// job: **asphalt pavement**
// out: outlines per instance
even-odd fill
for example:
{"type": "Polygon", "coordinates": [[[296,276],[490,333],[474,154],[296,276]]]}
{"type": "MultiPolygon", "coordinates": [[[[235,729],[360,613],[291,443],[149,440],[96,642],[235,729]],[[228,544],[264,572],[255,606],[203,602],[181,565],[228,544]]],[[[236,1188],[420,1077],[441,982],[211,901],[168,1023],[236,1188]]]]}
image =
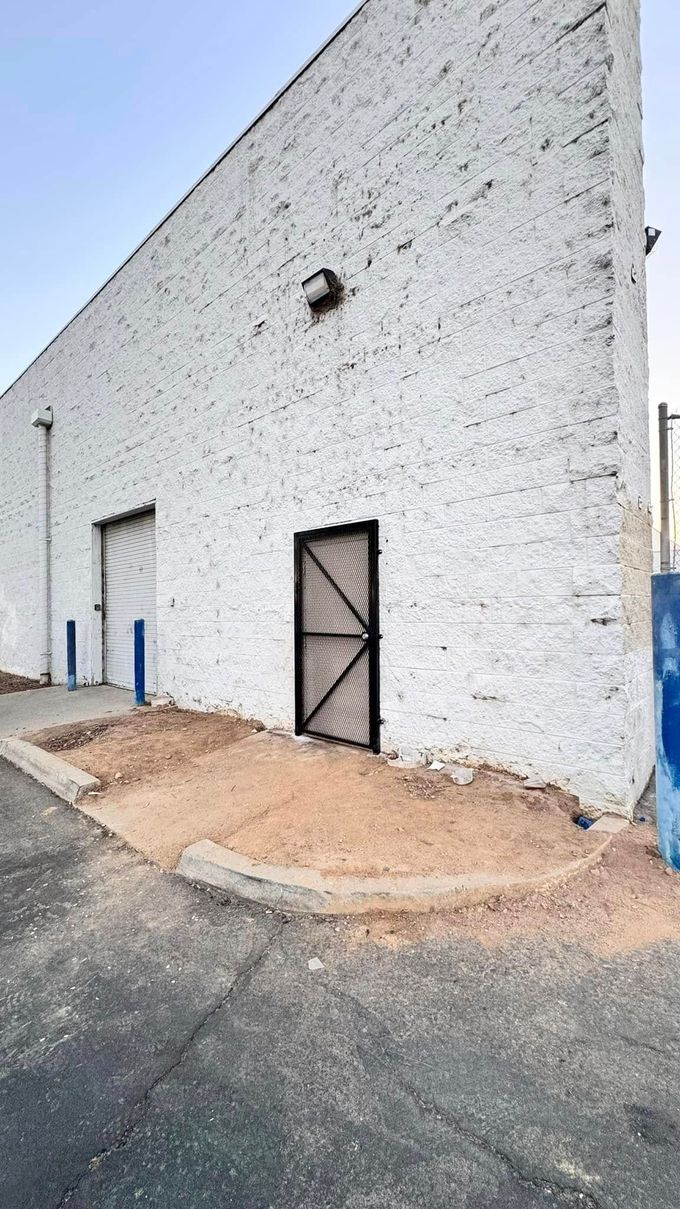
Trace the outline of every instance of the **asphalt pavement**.
{"type": "Polygon", "coordinates": [[[143,1205],[166,1209],[524,1209],[546,1206],[600,1209],[676,1209],[680,1201],[680,947],[669,942],[604,961],[581,949],[533,938],[492,949],[456,937],[393,948],[358,942],[356,922],[289,918],[209,895],[154,867],[22,774],[0,762],[0,1204],[6,1209],[129,1209],[143,1205]],[[319,957],[325,968],[310,972],[307,962],[319,957]]]}

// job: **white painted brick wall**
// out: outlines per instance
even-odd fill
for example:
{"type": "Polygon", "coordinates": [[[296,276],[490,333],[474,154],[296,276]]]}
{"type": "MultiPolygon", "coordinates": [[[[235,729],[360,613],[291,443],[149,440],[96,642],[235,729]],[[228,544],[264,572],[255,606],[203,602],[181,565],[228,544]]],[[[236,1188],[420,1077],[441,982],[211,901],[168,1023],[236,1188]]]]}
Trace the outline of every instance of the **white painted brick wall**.
{"type": "Polygon", "coordinates": [[[647,486],[644,301],[637,0],[371,0],[4,397],[0,613],[0,664],[35,674],[36,500],[37,443],[28,415],[39,403],[51,403],[53,674],[65,679],[64,620],[78,620],[80,677],[98,675],[99,637],[93,608],[92,523],[157,500],[159,685],[186,706],[234,708],[286,726],[293,716],[292,535],[297,530],[377,516],[381,534],[383,746],[404,742],[547,777],[597,805],[626,809],[638,795],[651,765],[645,561],[647,486]],[[337,310],[315,320],[304,302],[299,282],[322,264],[339,272],[347,298],[337,310]]]}
{"type": "Polygon", "coordinates": [[[23,389],[14,388],[0,400],[0,668],[37,677],[39,673],[39,651],[40,641],[37,612],[38,592],[38,523],[37,502],[38,432],[29,424],[32,410],[29,393],[23,389]]]}

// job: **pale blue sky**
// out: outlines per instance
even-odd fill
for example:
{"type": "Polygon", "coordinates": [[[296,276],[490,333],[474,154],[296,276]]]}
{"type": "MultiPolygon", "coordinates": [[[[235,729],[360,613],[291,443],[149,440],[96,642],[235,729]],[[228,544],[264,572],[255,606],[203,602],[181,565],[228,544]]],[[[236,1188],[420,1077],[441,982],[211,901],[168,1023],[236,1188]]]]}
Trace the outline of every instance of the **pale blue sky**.
{"type": "Polygon", "coordinates": [[[655,250],[647,260],[650,349],[650,401],[653,409],[659,401],[668,400],[680,412],[679,338],[678,325],[680,314],[680,71],[680,5],[677,0],[643,0],[643,78],[646,208],[647,223],[662,229],[663,234],[655,250]]]}
{"type": "MultiPolygon", "coordinates": [[[[0,112],[2,147],[0,186],[0,390],[10,383],[334,28],[355,8],[355,0],[196,0],[115,0],[5,1],[0,39],[0,112]]],[[[648,222],[663,228],[663,237],[649,261],[651,401],[666,397],[680,410],[676,365],[680,260],[680,225],[677,220],[680,179],[678,120],[680,109],[680,7],[675,0],[643,0],[648,222]]]]}

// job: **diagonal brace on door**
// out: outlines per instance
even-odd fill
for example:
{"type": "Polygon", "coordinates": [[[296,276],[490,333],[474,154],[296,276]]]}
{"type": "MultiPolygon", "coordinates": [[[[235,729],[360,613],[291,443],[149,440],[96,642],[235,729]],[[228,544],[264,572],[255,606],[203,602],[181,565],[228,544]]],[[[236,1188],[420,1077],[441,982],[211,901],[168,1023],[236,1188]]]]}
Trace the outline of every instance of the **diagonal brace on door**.
{"type": "Polygon", "coordinates": [[[294,533],[295,575],[295,733],[380,751],[378,566],[378,521],[368,520],[294,533]],[[330,550],[332,574],[325,564],[326,550],[330,550]],[[344,619],[338,607],[338,601],[346,611],[344,619]],[[329,677],[337,677],[328,690],[329,677]],[[352,640],[361,647],[346,645],[352,640]],[[351,633],[353,624],[361,631],[351,633]]]}
{"type": "Polygon", "coordinates": [[[327,691],[305,720],[303,726],[306,728],[310,722],[321,709],[359,660],[368,650],[367,646],[362,646],[353,657],[350,662],[340,675],[327,691]]]}
{"type": "Polygon", "coordinates": [[[362,630],[368,630],[368,625],[355,607],[320,561],[310,548],[305,544],[303,548],[319,569],[360,623],[362,630]]]}

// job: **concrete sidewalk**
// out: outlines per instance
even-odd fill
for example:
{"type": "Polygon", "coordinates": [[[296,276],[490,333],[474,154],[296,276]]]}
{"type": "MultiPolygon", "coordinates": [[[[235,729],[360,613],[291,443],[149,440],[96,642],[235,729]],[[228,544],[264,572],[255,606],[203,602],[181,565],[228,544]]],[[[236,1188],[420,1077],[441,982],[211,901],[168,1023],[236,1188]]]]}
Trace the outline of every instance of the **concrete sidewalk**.
{"type": "Polygon", "coordinates": [[[98,685],[78,689],[70,693],[65,686],[60,685],[0,695],[0,737],[7,737],[52,726],[112,715],[126,714],[134,708],[134,692],[107,685],[98,685]]]}

